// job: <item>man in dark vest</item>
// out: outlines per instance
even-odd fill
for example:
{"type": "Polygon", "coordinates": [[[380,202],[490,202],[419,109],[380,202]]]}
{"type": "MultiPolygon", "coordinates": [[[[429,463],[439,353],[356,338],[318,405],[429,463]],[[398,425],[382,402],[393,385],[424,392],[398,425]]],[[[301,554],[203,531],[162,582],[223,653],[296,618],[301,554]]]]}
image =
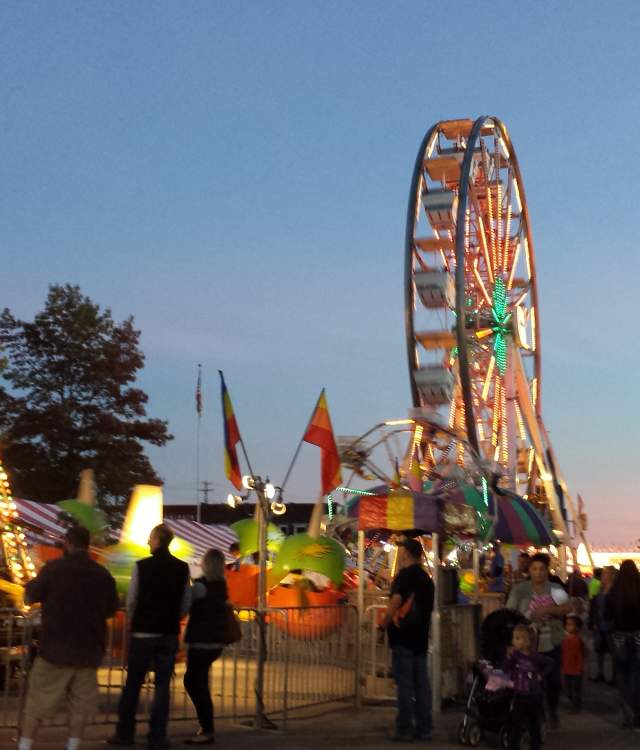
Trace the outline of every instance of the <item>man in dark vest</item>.
{"type": "Polygon", "coordinates": [[[174,534],[162,523],[152,530],[149,539],[151,557],[138,561],[133,569],[127,600],[127,608],[130,619],[131,637],[129,647],[127,679],[118,706],[119,717],[115,735],[107,741],[110,745],[129,746],[134,745],[136,714],[140,692],[148,669],[155,671],[155,690],[150,714],[148,740],[149,750],[160,750],[169,746],[167,731],[170,702],[170,680],[173,672],[178,646],[180,618],[188,612],[190,587],[188,565],[174,557],[168,550],[174,534]]]}

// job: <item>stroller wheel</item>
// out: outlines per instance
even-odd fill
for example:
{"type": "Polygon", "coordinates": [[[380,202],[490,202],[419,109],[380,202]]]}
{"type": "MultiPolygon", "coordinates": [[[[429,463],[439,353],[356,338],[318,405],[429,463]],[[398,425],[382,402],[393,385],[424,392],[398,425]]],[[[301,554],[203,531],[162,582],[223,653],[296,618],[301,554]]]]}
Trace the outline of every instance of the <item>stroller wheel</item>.
{"type": "Polygon", "coordinates": [[[468,723],[465,734],[466,736],[466,744],[472,747],[477,747],[480,743],[482,739],[482,730],[480,726],[477,722],[473,721],[468,723]]]}
{"type": "Polygon", "coordinates": [[[467,728],[467,720],[465,717],[458,727],[457,734],[458,741],[462,746],[467,744],[466,732],[467,728]]]}

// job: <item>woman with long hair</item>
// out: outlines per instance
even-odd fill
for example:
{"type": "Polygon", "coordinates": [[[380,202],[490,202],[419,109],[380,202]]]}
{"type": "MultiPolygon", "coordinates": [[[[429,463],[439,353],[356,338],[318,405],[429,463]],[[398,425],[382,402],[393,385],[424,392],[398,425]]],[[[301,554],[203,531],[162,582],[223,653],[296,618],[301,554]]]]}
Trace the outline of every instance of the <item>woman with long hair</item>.
{"type": "Polygon", "coordinates": [[[227,588],[225,578],[225,559],[223,553],[216,549],[209,549],[202,558],[202,566],[203,576],[195,580],[191,592],[192,600],[189,619],[184,638],[187,648],[187,665],[184,677],[184,686],[195,707],[200,727],[196,735],[186,741],[186,745],[213,744],[215,740],[214,729],[214,710],[209,687],[209,679],[210,667],[221,655],[224,645],[226,622],[227,588]]]}
{"type": "Polygon", "coordinates": [[[611,624],[611,640],[617,672],[619,690],[621,695],[623,715],[623,726],[627,728],[640,727],[640,574],[633,560],[624,560],[606,598],[605,607],[605,617],[611,624]]]}
{"type": "Polygon", "coordinates": [[[552,728],[558,727],[558,707],[561,688],[562,644],[564,637],[563,618],[571,611],[571,603],[567,594],[562,586],[550,580],[550,559],[547,554],[537,553],[530,558],[529,571],[529,579],[514,586],[510,593],[507,603],[507,608],[517,610],[531,621],[538,637],[538,651],[553,660],[553,665],[545,679],[545,691],[549,721],[552,728]]]}

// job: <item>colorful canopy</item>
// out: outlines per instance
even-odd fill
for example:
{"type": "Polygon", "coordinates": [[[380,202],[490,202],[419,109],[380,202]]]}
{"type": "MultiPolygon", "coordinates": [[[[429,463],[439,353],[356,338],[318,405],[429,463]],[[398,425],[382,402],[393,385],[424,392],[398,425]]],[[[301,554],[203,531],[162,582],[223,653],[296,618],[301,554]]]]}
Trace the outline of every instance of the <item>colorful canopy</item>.
{"type": "Polygon", "coordinates": [[[549,528],[545,520],[530,502],[521,497],[513,495],[502,497],[496,494],[498,512],[497,521],[491,534],[492,538],[509,544],[520,545],[530,544],[536,546],[555,544],[559,543],[556,536],[549,528]]]}
{"type": "Polygon", "coordinates": [[[466,503],[475,508],[479,517],[478,531],[480,537],[486,540],[491,539],[514,545],[529,545],[538,546],[559,543],[545,520],[532,504],[523,498],[512,493],[499,494],[495,492],[492,497],[497,510],[495,525],[487,514],[487,507],[480,492],[476,497],[471,493],[467,493],[466,503]]]}
{"type": "Polygon", "coordinates": [[[370,490],[376,495],[357,495],[347,500],[347,511],[349,516],[358,519],[358,526],[359,530],[376,529],[386,529],[392,531],[419,530],[428,533],[438,531],[439,511],[438,500],[432,496],[403,489],[395,489],[384,486],[370,490]]]}

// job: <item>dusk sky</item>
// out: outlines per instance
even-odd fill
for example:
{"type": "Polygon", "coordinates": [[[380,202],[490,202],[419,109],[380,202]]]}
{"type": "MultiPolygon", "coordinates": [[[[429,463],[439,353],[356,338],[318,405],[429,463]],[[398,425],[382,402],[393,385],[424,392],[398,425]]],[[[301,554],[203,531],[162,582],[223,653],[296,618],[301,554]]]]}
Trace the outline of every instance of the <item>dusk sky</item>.
{"type": "MultiPolygon", "coordinates": [[[[0,5],[0,143],[3,178],[0,188],[0,239],[4,253],[2,306],[27,319],[42,307],[49,283],[73,283],[120,319],[134,315],[147,361],[139,381],[150,397],[149,415],[168,419],[175,441],[148,454],[166,483],[165,500],[190,503],[195,495],[195,386],[198,361],[205,375],[201,478],[214,482],[214,499],[221,502],[230,488],[224,477],[217,368],[224,369],[241,430],[256,470],[280,482],[321,388],[325,385],[336,434],[358,434],[382,419],[405,417],[410,400],[403,319],[403,245],[409,182],[418,147],[427,128],[440,119],[496,114],[506,123],[518,154],[531,215],[540,289],[544,419],[571,491],[583,494],[590,519],[590,539],[596,543],[629,543],[640,537],[637,476],[640,435],[638,308],[640,214],[638,164],[640,5],[636,2],[381,2],[264,2],[5,2],[0,5]]],[[[306,445],[289,485],[289,500],[314,500],[319,486],[319,450],[306,445]]]]}

